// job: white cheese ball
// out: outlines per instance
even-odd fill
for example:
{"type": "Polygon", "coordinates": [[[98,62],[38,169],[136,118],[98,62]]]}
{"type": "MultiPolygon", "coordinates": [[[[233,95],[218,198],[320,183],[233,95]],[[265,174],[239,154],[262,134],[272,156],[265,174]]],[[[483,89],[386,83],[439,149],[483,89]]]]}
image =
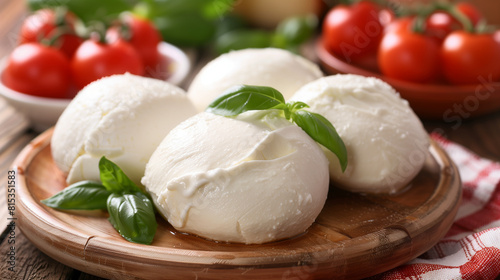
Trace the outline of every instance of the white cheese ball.
{"type": "Polygon", "coordinates": [[[310,111],[321,114],[329,120],[334,126],[346,145],[348,156],[348,165],[346,171],[342,174],[338,160],[331,152],[325,150],[330,163],[330,177],[338,186],[354,192],[379,193],[393,193],[405,187],[416,175],[422,168],[428,152],[429,138],[420,120],[409,106],[390,85],[378,79],[354,75],[335,75],[319,79],[304,86],[291,99],[304,102],[310,106],[310,111]]]}
{"type": "Polygon", "coordinates": [[[83,180],[99,180],[98,162],[103,155],[119,165],[132,180],[139,184],[144,172],[145,166],[153,152],[170,130],[182,121],[196,114],[196,110],[186,95],[185,91],[164,81],[127,74],[103,78],[90,84],[80,91],[61,115],[55,127],[51,142],[52,155],[58,167],[67,174],[67,182],[72,183],[83,180]]]}
{"type": "Polygon", "coordinates": [[[265,48],[263,49],[247,49],[229,52],[218,57],[211,61],[201,69],[192,82],[188,90],[188,95],[200,112],[205,110],[210,103],[232,86],[244,84],[249,85],[267,86],[272,87],[281,92],[286,100],[290,97],[302,86],[307,83],[324,76],[317,65],[302,57],[285,50],[273,48],[265,48]]]}
{"type": "Polygon", "coordinates": [[[320,147],[300,128],[280,117],[276,117],[276,112],[248,112],[235,119],[202,112],[182,123],[171,131],[152,156],[146,168],[143,184],[151,195],[159,211],[177,230],[213,240],[238,243],[257,244],[288,238],[304,232],[314,221],[324,206],[329,186],[328,162],[320,147]]]}

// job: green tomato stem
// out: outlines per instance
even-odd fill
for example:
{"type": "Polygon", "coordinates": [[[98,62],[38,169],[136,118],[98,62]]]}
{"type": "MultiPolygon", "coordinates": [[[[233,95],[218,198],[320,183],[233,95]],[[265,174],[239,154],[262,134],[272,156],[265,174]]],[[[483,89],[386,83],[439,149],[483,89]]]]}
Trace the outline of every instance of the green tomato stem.
{"type": "Polygon", "coordinates": [[[425,23],[427,16],[421,16],[419,15],[414,19],[412,24],[411,29],[414,33],[423,34],[425,31],[426,24],[425,23]]]}
{"type": "Polygon", "coordinates": [[[463,26],[465,31],[470,33],[474,33],[475,31],[475,29],[473,25],[471,20],[455,7],[451,7],[450,9],[444,11],[446,11],[447,12],[458,21],[459,21],[462,26],[463,26]]]}

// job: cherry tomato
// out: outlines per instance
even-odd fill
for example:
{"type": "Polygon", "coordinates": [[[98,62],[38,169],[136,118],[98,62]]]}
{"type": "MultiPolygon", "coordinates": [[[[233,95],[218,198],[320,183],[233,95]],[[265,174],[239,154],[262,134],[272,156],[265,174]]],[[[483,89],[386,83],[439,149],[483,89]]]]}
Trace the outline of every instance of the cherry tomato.
{"type": "Polygon", "coordinates": [[[368,1],[361,1],[350,6],[342,5],[338,5],[329,11],[324,20],[322,33],[325,46],[329,51],[350,63],[351,61],[355,63],[366,59],[366,57],[375,57],[378,46],[383,33],[383,28],[380,22],[379,11],[379,7],[375,4],[368,1]]]}
{"type": "Polygon", "coordinates": [[[440,11],[435,12],[428,17],[426,21],[426,34],[435,38],[441,41],[450,33],[455,30],[461,29],[461,24],[452,16],[446,12],[440,11]]]}
{"type": "Polygon", "coordinates": [[[406,28],[398,27],[396,32],[389,32],[384,35],[380,44],[378,55],[378,62],[381,71],[385,76],[411,82],[426,83],[438,80],[440,76],[439,54],[440,46],[435,40],[422,34],[416,33],[406,28]]]}
{"type": "Polygon", "coordinates": [[[388,25],[396,19],[396,17],[394,13],[391,9],[385,8],[383,9],[381,9],[379,13],[379,20],[382,26],[386,27],[388,25]]]}
{"type": "Polygon", "coordinates": [[[51,9],[41,9],[28,16],[23,22],[21,28],[19,41],[21,45],[28,42],[38,42],[43,39],[53,39],[54,36],[61,36],[54,42],[53,46],[59,49],[69,57],[71,58],[74,53],[83,40],[75,34],[74,25],[77,17],[72,13],[60,10],[56,11],[51,9]],[[60,32],[64,33],[63,35],[59,35],[60,32]]]}
{"type": "Polygon", "coordinates": [[[473,5],[469,3],[464,2],[460,2],[456,4],[455,3],[455,8],[467,17],[472,23],[475,27],[483,18],[483,16],[481,12],[473,5]]]}
{"type": "Polygon", "coordinates": [[[108,30],[107,35],[107,39],[111,42],[117,39],[117,37],[121,37],[129,42],[139,54],[144,64],[146,72],[156,71],[161,59],[160,54],[158,51],[158,45],[162,39],[161,35],[151,21],[144,19],[132,14],[124,14],[122,18],[123,22],[126,26],[125,30],[127,34],[122,34],[121,36],[116,28],[108,30]]]}
{"type": "Polygon", "coordinates": [[[401,17],[392,21],[388,24],[387,25],[384,30],[384,34],[390,33],[393,32],[408,32],[411,30],[414,19],[414,17],[401,17]]]}
{"type": "Polygon", "coordinates": [[[3,84],[12,89],[23,93],[37,96],[55,98],[64,98],[69,97],[69,89],[71,85],[70,63],[68,58],[58,50],[36,43],[26,43],[15,48],[8,59],[7,64],[2,76],[2,80],[3,84]]]}
{"type": "MultiPolygon", "coordinates": [[[[464,28],[460,22],[453,16],[449,13],[445,11],[436,11],[427,18],[426,23],[426,34],[432,36],[441,41],[449,34],[455,30],[459,30],[464,28]]],[[[468,3],[461,2],[456,4],[455,4],[453,8],[463,15],[467,19],[471,22],[472,26],[476,26],[481,19],[483,18],[481,13],[473,5],[468,3]]]]}
{"type": "Polygon", "coordinates": [[[82,88],[91,82],[106,76],[117,74],[122,74],[128,72],[137,75],[144,75],[144,67],[142,61],[134,48],[128,43],[121,39],[115,41],[111,43],[102,43],[93,39],[88,39],[79,47],[75,53],[71,62],[71,66],[74,80],[77,87],[82,88]]]}
{"type": "Polygon", "coordinates": [[[496,40],[493,34],[474,34],[459,30],[451,33],[444,41],[442,46],[441,53],[443,72],[448,81],[455,84],[474,84],[479,83],[479,77],[487,78],[491,76],[492,80],[500,80],[500,42],[496,40]]]}

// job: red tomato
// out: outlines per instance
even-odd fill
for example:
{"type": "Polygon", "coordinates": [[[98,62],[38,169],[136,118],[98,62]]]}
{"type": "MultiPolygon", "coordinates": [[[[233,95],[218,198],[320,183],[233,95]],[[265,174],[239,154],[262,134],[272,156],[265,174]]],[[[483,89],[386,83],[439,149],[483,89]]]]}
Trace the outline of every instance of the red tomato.
{"type": "Polygon", "coordinates": [[[469,3],[464,2],[460,2],[455,5],[455,8],[466,16],[472,23],[475,27],[483,18],[483,16],[481,12],[473,5],[469,3]]]}
{"type": "Polygon", "coordinates": [[[26,43],[15,48],[8,59],[7,64],[2,76],[2,82],[8,87],[14,90],[27,94],[38,96],[54,98],[62,98],[69,97],[69,89],[71,84],[70,63],[68,58],[63,54],[57,50],[37,43],[26,43]]]}
{"type": "Polygon", "coordinates": [[[425,33],[429,36],[433,37],[441,41],[450,33],[455,30],[461,29],[461,24],[454,18],[449,14],[445,12],[439,11],[432,14],[427,18],[426,22],[425,33]]]}
{"type": "MultiPolygon", "coordinates": [[[[464,28],[460,22],[456,18],[445,11],[437,11],[429,16],[426,21],[426,34],[434,37],[441,41],[449,34],[455,30],[459,30],[464,28]]],[[[472,26],[476,26],[481,19],[483,18],[480,12],[473,5],[468,3],[461,2],[456,4],[453,8],[463,15],[471,22],[472,26]]]]}
{"type": "Polygon", "coordinates": [[[123,23],[128,27],[124,30],[129,34],[120,35],[118,31],[118,27],[109,29],[105,37],[111,42],[115,40],[119,37],[121,37],[129,42],[136,50],[140,56],[144,64],[146,73],[156,71],[161,59],[160,54],[158,51],[158,45],[162,39],[161,35],[154,25],[150,21],[131,14],[125,14],[123,17],[123,23]]]}
{"type": "Polygon", "coordinates": [[[19,40],[21,44],[29,42],[38,42],[43,39],[52,39],[53,36],[60,36],[56,33],[63,32],[67,32],[67,34],[61,35],[55,42],[53,46],[59,49],[69,57],[71,57],[83,40],[75,34],[74,27],[76,16],[68,11],[61,18],[57,13],[61,12],[48,9],[41,9],[30,15],[24,20],[21,28],[19,40]]]}
{"type": "Polygon", "coordinates": [[[145,66],[147,70],[156,70],[156,66],[158,65],[160,59],[160,55],[158,51],[158,44],[161,42],[162,38],[159,32],[153,24],[149,20],[130,15],[125,18],[126,23],[128,23],[130,27],[132,35],[129,42],[137,51],[143,60],[145,66]]]}
{"type": "Polygon", "coordinates": [[[106,76],[117,74],[122,74],[128,72],[137,75],[144,75],[144,67],[142,61],[134,48],[125,41],[120,39],[108,44],[99,42],[90,38],[84,42],[76,51],[71,62],[71,66],[74,80],[77,87],[82,88],[91,82],[106,76]]]}
{"type": "Polygon", "coordinates": [[[394,20],[387,25],[384,30],[384,34],[390,33],[393,32],[410,32],[413,23],[414,17],[402,17],[394,20]]]}
{"type": "Polygon", "coordinates": [[[383,28],[380,22],[379,15],[379,7],[375,4],[368,1],[361,1],[351,6],[339,5],[329,11],[325,18],[322,31],[325,47],[331,52],[348,62],[355,62],[364,60],[368,57],[375,57],[378,46],[383,33],[383,28]]]}
{"type": "Polygon", "coordinates": [[[479,83],[479,77],[487,78],[491,76],[492,80],[500,80],[500,43],[495,39],[493,34],[473,34],[458,30],[450,34],[443,43],[441,53],[443,72],[448,81],[455,84],[475,84],[479,83]]]}
{"type": "Polygon", "coordinates": [[[411,82],[424,83],[432,82],[438,80],[440,75],[439,54],[439,44],[433,39],[422,34],[415,33],[410,30],[403,30],[399,29],[399,32],[389,32],[385,34],[380,44],[378,55],[378,61],[380,70],[385,76],[411,82]]]}
{"type": "Polygon", "coordinates": [[[394,13],[391,9],[386,8],[379,11],[379,20],[382,26],[384,26],[384,27],[388,25],[396,19],[396,17],[394,13]]]}

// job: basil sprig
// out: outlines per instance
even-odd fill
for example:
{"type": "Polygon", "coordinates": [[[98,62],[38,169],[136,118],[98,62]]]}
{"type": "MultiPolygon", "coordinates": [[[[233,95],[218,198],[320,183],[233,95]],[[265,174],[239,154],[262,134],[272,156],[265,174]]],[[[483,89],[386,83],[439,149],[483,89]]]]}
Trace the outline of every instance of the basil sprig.
{"type": "Polygon", "coordinates": [[[107,210],[109,214],[109,221],[122,237],[131,242],[146,244],[151,244],[157,228],[157,225],[153,203],[148,195],[144,192],[114,163],[102,156],[99,162],[100,178],[102,183],[90,181],[82,181],[73,184],[51,197],[41,201],[46,205],[53,208],[67,210],[97,210],[95,209],[107,210]]]}
{"type": "Polygon", "coordinates": [[[333,125],[322,115],[305,110],[309,105],[299,101],[286,103],[282,94],[274,88],[262,86],[240,85],[229,89],[216,99],[207,107],[206,111],[219,115],[230,117],[235,116],[247,111],[254,110],[259,110],[278,109],[283,111],[283,116],[303,129],[310,137],[333,153],[338,157],[342,170],[345,171],[348,163],[346,147],[333,125]]]}

